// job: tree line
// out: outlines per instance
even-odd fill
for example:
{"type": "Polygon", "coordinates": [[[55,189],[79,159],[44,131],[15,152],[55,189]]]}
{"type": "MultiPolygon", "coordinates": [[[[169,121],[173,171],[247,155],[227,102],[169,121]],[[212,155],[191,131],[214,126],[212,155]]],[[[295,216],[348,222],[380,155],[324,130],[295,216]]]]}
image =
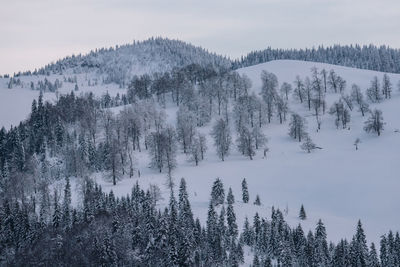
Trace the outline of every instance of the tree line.
{"type": "Polygon", "coordinates": [[[364,69],[374,70],[383,72],[400,73],[400,50],[383,45],[382,46],[368,45],[362,46],[357,44],[355,45],[337,45],[325,47],[319,45],[317,48],[305,49],[274,49],[270,47],[264,50],[250,52],[246,56],[234,61],[232,65],[234,69],[250,66],[270,61],[283,59],[309,61],[326,63],[364,69]]]}
{"type": "MultiPolygon", "coordinates": [[[[0,207],[0,262],[5,265],[18,266],[161,266],[238,266],[244,263],[244,249],[248,247],[253,255],[252,266],[400,266],[400,234],[390,231],[380,238],[379,256],[374,242],[368,246],[362,224],[358,222],[352,240],[342,239],[336,244],[327,240],[327,230],[321,219],[317,223],[314,231],[305,232],[300,224],[296,227],[290,227],[284,219],[284,213],[278,209],[272,208],[271,218],[263,217],[256,213],[251,222],[246,218],[240,232],[233,204],[237,202],[230,188],[225,198],[224,185],[220,179],[216,179],[212,188],[206,223],[202,225],[199,220],[194,218],[185,180],[181,178],[177,195],[171,190],[169,201],[164,209],[157,209],[157,195],[150,189],[144,190],[136,183],[128,196],[116,197],[112,191],[105,193],[100,186],[85,178],[83,185],[83,197],[80,205],[71,206],[71,186],[68,178],[66,178],[64,189],[60,195],[56,189],[53,193],[48,192],[46,198],[36,202],[32,199],[28,202],[4,201],[0,207]]],[[[245,179],[243,179],[242,201],[247,203],[249,196],[245,179]]],[[[299,214],[300,220],[307,220],[303,205],[299,214]]]]}

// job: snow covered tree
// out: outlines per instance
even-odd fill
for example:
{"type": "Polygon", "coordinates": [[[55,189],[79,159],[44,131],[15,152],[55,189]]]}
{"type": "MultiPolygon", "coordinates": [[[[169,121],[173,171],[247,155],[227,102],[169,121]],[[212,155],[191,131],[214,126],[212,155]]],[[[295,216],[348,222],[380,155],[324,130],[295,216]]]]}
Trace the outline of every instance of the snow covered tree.
{"type": "Polygon", "coordinates": [[[247,216],[246,215],[243,227],[243,230],[241,235],[241,239],[245,245],[249,246],[253,245],[254,235],[254,233],[252,229],[248,220],[247,216]]]}
{"type": "Polygon", "coordinates": [[[302,204],[300,210],[299,214],[299,218],[302,220],[305,220],[307,218],[305,210],[303,205],[302,204]]]}
{"type": "Polygon", "coordinates": [[[287,101],[282,98],[283,97],[277,96],[276,99],[276,112],[279,119],[281,125],[284,122],[282,121],[286,121],[286,116],[289,110],[287,101]]]}
{"type": "Polygon", "coordinates": [[[304,85],[305,99],[306,100],[308,109],[311,110],[311,105],[313,97],[313,89],[310,78],[308,77],[306,77],[304,85]]]}
{"type": "Polygon", "coordinates": [[[330,71],[328,77],[328,82],[327,82],[330,88],[330,90],[336,93],[338,92],[338,86],[337,75],[333,69],[331,70],[330,71]]]}
{"type": "Polygon", "coordinates": [[[151,155],[151,161],[150,165],[154,168],[158,169],[160,173],[166,167],[169,175],[176,166],[176,136],[175,131],[172,126],[168,126],[167,128],[161,129],[150,134],[149,143],[150,150],[149,151],[151,155]]]}
{"type": "Polygon", "coordinates": [[[63,207],[63,211],[62,218],[63,226],[68,229],[71,225],[71,201],[72,203],[71,194],[71,188],[69,179],[67,176],[64,191],[63,207]]]}
{"type": "Polygon", "coordinates": [[[325,94],[327,91],[327,76],[328,74],[326,70],[324,69],[322,69],[320,73],[322,77],[322,81],[325,94]]]}
{"type": "Polygon", "coordinates": [[[268,71],[262,71],[261,76],[262,83],[261,94],[265,103],[266,103],[266,108],[268,120],[269,124],[270,122],[274,112],[275,106],[276,97],[277,97],[278,80],[275,74],[267,72],[268,71]]]}
{"type": "Polygon", "coordinates": [[[306,123],[305,119],[300,116],[299,114],[293,113],[291,117],[291,120],[289,124],[289,134],[292,138],[297,139],[298,139],[299,142],[301,142],[302,138],[306,136],[306,123]]]}
{"type": "Polygon", "coordinates": [[[355,145],[356,150],[358,150],[358,147],[361,142],[362,141],[358,138],[357,137],[354,143],[354,147],[355,145]]]}
{"type": "Polygon", "coordinates": [[[204,134],[199,133],[197,136],[199,142],[199,146],[200,150],[201,160],[204,160],[204,156],[208,148],[207,146],[207,142],[206,138],[204,134]]]}
{"type": "Polygon", "coordinates": [[[382,86],[382,90],[383,94],[384,95],[386,99],[391,98],[392,86],[392,84],[388,75],[385,73],[383,76],[382,86]]]}
{"type": "Polygon", "coordinates": [[[294,80],[295,88],[293,93],[293,97],[300,101],[302,104],[305,97],[305,91],[304,84],[300,77],[300,76],[297,75],[296,78],[295,82],[294,80]]]}
{"type": "Polygon", "coordinates": [[[378,103],[382,100],[382,96],[380,86],[380,84],[377,76],[375,76],[371,82],[371,84],[369,88],[367,89],[366,94],[369,100],[373,103],[378,103]]]}
{"type": "Polygon", "coordinates": [[[280,90],[283,95],[284,95],[286,100],[288,100],[288,97],[292,90],[292,88],[291,84],[290,84],[286,82],[285,81],[282,85],[280,90]]]}
{"type": "Polygon", "coordinates": [[[335,116],[335,124],[338,129],[341,123],[343,129],[345,129],[350,121],[350,113],[348,109],[344,105],[342,100],[340,99],[339,101],[334,103],[330,109],[328,113],[335,116]]]}
{"type": "Polygon", "coordinates": [[[341,100],[345,103],[343,104],[346,104],[347,108],[351,111],[353,110],[353,101],[350,95],[346,95],[342,94],[341,100]]]}
{"type": "Polygon", "coordinates": [[[213,187],[212,185],[211,199],[211,203],[215,206],[220,205],[218,204],[223,204],[225,199],[225,194],[222,181],[221,182],[220,178],[217,178],[214,182],[213,187]]]}
{"type": "Polygon", "coordinates": [[[60,226],[61,218],[62,215],[60,210],[59,203],[58,195],[57,190],[54,190],[53,200],[53,212],[52,223],[54,230],[58,230],[59,226],[60,226]]]}
{"type": "Polygon", "coordinates": [[[266,144],[268,140],[267,138],[262,131],[260,127],[256,126],[252,128],[252,133],[251,133],[254,140],[255,148],[257,150],[262,147],[266,144]]]}
{"type": "Polygon", "coordinates": [[[365,102],[364,97],[359,86],[354,84],[353,83],[352,88],[351,97],[353,102],[356,102],[363,117],[367,111],[369,111],[369,105],[365,102]]]}
{"type": "Polygon", "coordinates": [[[301,149],[305,150],[305,152],[306,150],[308,154],[309,153],[315,149],[316,149],[316,146],[308,135],[307,135],[301,146],[301,149]]]}
{"type": "Polygon", "coordinates": [[[372,241],[370,248],[368,258],[368,266],[373,267],[378,267],[380,266],[376,249],[374,244],[372,241]]]}
{"type": "Polygon", "coordinates": [[[232,203],[230,204],[228,204],[227,211],[227,223],[228,227],[227,232],[229,239],[230,237],[230,242],[234,242],[238,234],[238,227],[236,221],[236,216],[233,207],[232,203]]]}
{"type": "Polygon", "coordinates": [[[186,154],[189,150],[192,144],[192,141],[194,136],[196,132],[196,117],[194,113],[190,111],[189,110],[186,106],[182,105],[181,105],[177,113],[177,125],[176,129],[177,133],[177,137],[180,142],[181,143],[183,148],[183,152],[186,154]]]}
{"type": "Polygon", "coordinates": [[[214,141],[217,151],[218,156],[220,157],[223,162],[225,158],[228,154],[229,156],[230,147],[232,142],[231,138],[230,129],[228,124],[225,120],[221,119],[217,120],[212,129],[211,135],[214,139],[214,141]]]}
{"type": "Polygon", "coordinates": [[[329,258],[328,245],[326,239],[326,229],[323,223],[320,218],[317,224],[317,226],[315,230],[315,239],[314,246],[315,252],[314,257],[314,261],[317,265],[318,266],[325,266],[328,264],[329,258]]]}
{"type": "Polygon", "coordinates": [[[203,160],[202,156],[203,156],[201,144],[199,139],[196,135],[192,140],[192,144],[190,148],[190,161],[194,161],[196,166],[198,166],[199,161],[203,160]]]}
{"type": "Polygon", "coordinates": [[[369,118],[368,119],[364,124],[365,124],[364,129],[367,132],[372,132],[370,131],[377,133],[379,137],[381,133],[384,128],[384,124],[385,124],[383,121],[382,111],[376,109],[372,111],[369,118]]]}
{"type": "Polygon", "coordinates": [[[227,198],[227,203],[230,204],[234,204],[235,202],[234,195],[233,195],[231,187],[229,187],[227,198]]]}
{"type": "Polygon", "coordinates": [[[244,203],[248,203],[249,199],[249,195],[247,183],[245,177],[242,181],[242,199],[244,203]]]}
{"type": "Polygon", "coordinates": [[[317,68],[315,67],[311,69],[312,74],[312,78],[311,85],[314,92],[314,94],[313,98],[315,101],[315,105],[319,107],[317,108],[321,108],[322,107],[324,113],[325,111],[325,91],[323,81],[318,72],[317,68]]]}
{"type": "Polygon", "coordinates": [[[350,242],[351,263],[352,266],[367,266],[368,262],[368,249],[366,239],[363,228],[362,227],[361,221],[358,221],[356,233],[353,237],[351,244],[350,242]]]}
{"type": "Polygon", "coordinates": [[[256,198],[253,204],[259,206],[261,205],[261,203],[259,195],[257,193],[256,198]]]}
{"type": "Polygon", "coordinates": [[[243,155],[244,155],[248,156],[252,161],[254,154],[255,156],[255,142],[252,133],[249,128],[250,127],[243,126],[239,131],[237,140],[236,140],[239,151],[241,151],[243,155]]]}
{"type": "Polygon", "coordinates": [[[340,93],[343,93],[345,91],[346,87],[346,81],[340,76],[338,76],[337,79],[338,88],[340,93]]]}
{"type": "Polygon", "coordinates": [[[261,267],[260,263],[259,258],[255,252],[253,259],[252,265],[250,266],[255,267],[261,267]]]}

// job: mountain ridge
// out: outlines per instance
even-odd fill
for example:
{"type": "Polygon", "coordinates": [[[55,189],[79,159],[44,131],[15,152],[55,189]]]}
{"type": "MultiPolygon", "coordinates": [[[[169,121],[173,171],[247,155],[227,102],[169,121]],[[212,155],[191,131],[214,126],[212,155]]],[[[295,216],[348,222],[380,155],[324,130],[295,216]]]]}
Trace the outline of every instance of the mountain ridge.
{"type": "Polygon", "coordinates": [[[356,68],[385,72],[400,73],[400,50],[386,46],[364,45],[336,45],[324,47],[300,49],[273,49],[269,47],[263,50],[252,51],[237,59],[233,59],[220,55],[205,48],[181,40],[158,37],[153,37],[146,40],[105,48],[97,48],[86,54],[80,54],[67,56],[33,71],[19,72],[13,76],[43,74],[41,75],[58,74],[68,71],[76,73],[83,73],[91,71],[95,71],[101,74],[105,74],[105,81],[124,85],[135,75],[149,73],[169,71],[173,68],[192,64],[207,65],[236,69],[255,65],[279,59],[298,60],[325,63],[356,68]]]}

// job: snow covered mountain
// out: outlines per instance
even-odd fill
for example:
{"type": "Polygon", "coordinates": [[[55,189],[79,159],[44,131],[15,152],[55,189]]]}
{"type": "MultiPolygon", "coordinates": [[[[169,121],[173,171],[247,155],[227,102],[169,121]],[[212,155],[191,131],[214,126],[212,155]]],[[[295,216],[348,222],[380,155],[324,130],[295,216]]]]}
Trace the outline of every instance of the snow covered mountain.
{"type": "Polygon", "coordinates": [[[134,75],[140,75],[146,73],[162,72],[169,71],[175,67],[182,67],[192,64],[221,66],[230,67],[231,61],[227,58],[211,53],[204,49],[178,40],[174,40],[159,38],[152,38],[147,40],[119,46],[108,48],[97,49],[85,55],[78,55],[64,58],[54,63],[48,65],[34,72],[34,74],[51,74],[80,73],[95,72],[104,76],[102,79],[107,83],[113,82],[122,85],[129,82],[134,75]]]}
{"type": "MultiPolygon", "coordinates": [[[[260,149],[250,161],[233,145],[229,156],[221,163],[211,136],[211,127],[215,119],[197,129],[205,135],[208,148],[205,159],[195,166],[184,153],[178,153],[176,169],[173,174],[176,180],[186,178],[189,196],[194,214],[205,225],[210,198],[210,188],[217,177],[221,178],[227,191],[230,186],[236,198],[240,200],[242,179],[246,178],[249,187],[250,197],[249,203],[238,201],[234,204],[238,225],[241,230],[246,217],[251,219],[257,211],[261,217],[270,217],[272,206],[285,211],[285,219],[293,228],[300,223],[305,231],[314,229],[318,219],[322,219],[327,228],[328,240],[337,242],[344,237],[350,240],[358,220],[362,221],[369,242],[379,243],[379,237],[389,230],[399,231],[400,214],[396,211],[400,202],[398,174],[400,170],[398,149],[400,145],[400,121],[398,117],[400,102],[400,94],[396,87],[400,80],[400,74],[387,74],[392,84],[392,97],[377,103],[370,103],[370,110],[377,108],[382,111],[385,124],[383,133],[379,137],[365,132],[363,128],[368,115],[364,116],[355,107],[350,111],[351,119],[346,127],[336,127],[334,116],[327,111],[333,104],[351,93],[352,85],[357,84],[364,95],[376,76],[378,81],[383,81],[384,73],[321,63],[289,60],[278,60],[239,69],[238,74],[247,76],[251,80],[250,94],[260,95],[262,86],[261,75],[264,70],[276,75],[280,86],[285,82],[294,86],[297,75],[304,81],[312,75],[311,69],[332,71],[347,82],[343,93],[326,92],[326,113],[320,115],[320,130],[313,112],[293,97],[293,92],[288,96],[289,111],[300,114],[306,121],[308,134],[320,149],[308,154],[301,150],[300,143],[288,136],[289,119],[281,124],[275,115],[262,129],[268,140],[268,152],[266,158],[260,149]],[[307,220],[300,220],[297,215],[302,204],[307,210],[307,220]],[[261,198],[261,205],[252,205],[257,195],[261,198]],[[357,151],[354,145],[356,139],[362,140],[357,151]]],[[[32,81],[35,85],[45,77],[53,84],[57,79],[65,81],[59,92],[67,93],[79,85],[77,93],[94,91],[99,96],[107,92],[114,96],[127,92],[115,83],[94,83],[95,76],[80,72],[83,68],[109,74],[108,68],[114,69],[118,61],[102,61],[113,52],[121,56],[134,48],[128,46],[114,50],[105,51],[70,61],[65,59],[40,71],[51,71],[50,76],[36,75],[20,77],[21,83],[8,90],[9,79],[0,79],[0,126],[15,125],[29,114],[31,101],[37,97],[38,91],[29,89],[32,81]],[[68,78],[78,77],[72,82],[68,82],[68,78]]],[[[145,151],[135,152],[136,169],[141,176],[125,177],[115,185],[104,179],[103,172],[95,173],[93,177],[107,193],[111,191],[117,196],[127,196],[137,181],[144,189],[154,184],[160,186],[162,198],[157,207],[162,208],[168,205],[169,190],[165,186],[166,174],[150,168],[150,156],[145,151]]],[[[168,101],[164,107],[159,107],[166,115],[165,122],[176,126],[178,106],[168,101]]],[[[78,192],[80,184],[78,178],[71,181],[74,189],[73,198],[75,203],[79,202],[78,192]]],[[[129,75],[134,73],[134,66],[138,66],[129,57],[120,64],[129,65],[129,75]]],[[[128,106],[123,105],[109,109],[117,115],[128,106]]],[[[53,92],[46,92],[45,99],[54,100],[58,96],[53,92]]],[[[172,59],[165,59],[165,70],[173,66],[172,59]]],[[[223,58],[213,59],[215,64],[227,63],[223,58]]],[[[157,64],[145,70],[160,70],[157,64]]],[[[237,135],[233,130],[232,138],[235,142],[237,135]]],[[[233,111],[232,102],[226,110],[233,111]]],[[[251,258],[252,253],[248,252],[246,257],[251,258]]],[[[153,57],[157,57],[158,52],[154,52],[153,57]]]]}

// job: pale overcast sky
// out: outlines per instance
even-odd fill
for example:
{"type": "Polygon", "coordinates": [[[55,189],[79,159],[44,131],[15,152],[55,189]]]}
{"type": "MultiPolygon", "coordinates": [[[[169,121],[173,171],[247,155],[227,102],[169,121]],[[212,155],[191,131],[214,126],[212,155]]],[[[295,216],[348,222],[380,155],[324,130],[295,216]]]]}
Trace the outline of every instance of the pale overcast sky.
{"type": "Polygon", "coordinates": [[[400,0],[394,0],[217,0],[146,0],[142,1],[130,0],[0,0],[0,74],[37,68],[62,57],[76,53],[85,53],[92,49],[129,43],[133,40],[142,40],[154,36],[177,38],[206,48],[212,51],[235,58],[252,50],[258,50],[271,46],[275,48],[301,48],[322,45],[359,43],[363,44],[385,44],[400,49],[400,0]]]}

